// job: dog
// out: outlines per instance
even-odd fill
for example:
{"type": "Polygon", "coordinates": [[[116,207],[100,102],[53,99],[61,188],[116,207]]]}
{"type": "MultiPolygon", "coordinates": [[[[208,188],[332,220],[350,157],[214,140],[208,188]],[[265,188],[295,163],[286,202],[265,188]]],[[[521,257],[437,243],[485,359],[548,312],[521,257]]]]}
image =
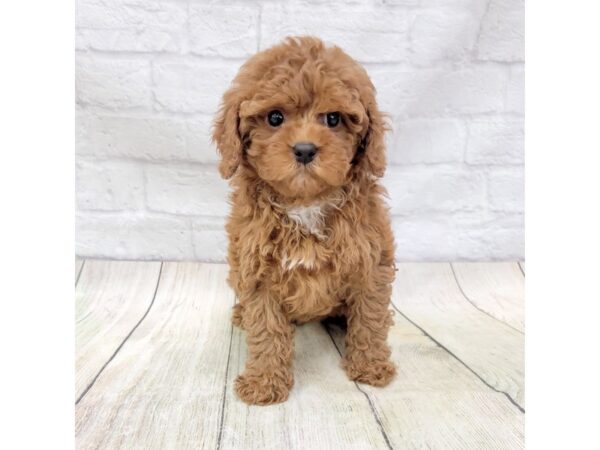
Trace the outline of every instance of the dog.
{"type": "Polygon", "coordinates": [[[287,38],[280,44],[256,54],[243,64],[223,98],[213,126],[213,140],[220,155],[219,171],[222,177],[232,180],[231,212],[227,222],[229,275],[228,280],[238,300],[233,310],[232,322],[247,333],[248,358],[245,369],[235,380],[235,390],[239,398],[249,404],[265,405],[285,401],[293,384],[292,366],[294,329],[297,324],[344,316],[347,326],[342,366],[351,380],[382,387],[391,381],[396,369],[390,358],[391,351],[386,341],[393,317],[390,308],[391,286],[395,275],[394,244],[388,209],[384,202],[385,190],[379,183],[386,166],[384,135],[388,127],[376,103],[376,91],[364,68],[336,46],[327,46],[314,36],[287,38]]]}

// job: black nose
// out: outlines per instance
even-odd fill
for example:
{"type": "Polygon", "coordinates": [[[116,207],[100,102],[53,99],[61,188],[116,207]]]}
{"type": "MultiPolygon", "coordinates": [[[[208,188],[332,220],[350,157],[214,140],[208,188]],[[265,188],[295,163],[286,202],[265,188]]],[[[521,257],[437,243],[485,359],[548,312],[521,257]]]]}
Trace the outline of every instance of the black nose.
{"type": "Polygon", "coordinates": [[[317,152],[317,148],[313,143],[307,142],[301,142],[293,145],[293,150],[295,157],[297,161],[303,164],[307,164],[311,162],[314,158],[317,152]]]}

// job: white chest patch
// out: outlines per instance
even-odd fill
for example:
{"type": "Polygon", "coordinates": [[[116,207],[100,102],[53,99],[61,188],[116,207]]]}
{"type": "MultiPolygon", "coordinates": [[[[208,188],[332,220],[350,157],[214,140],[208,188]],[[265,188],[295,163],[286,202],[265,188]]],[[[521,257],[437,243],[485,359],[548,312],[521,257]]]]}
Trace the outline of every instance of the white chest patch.
{"type": "Polygon", "coordinates": [[[298,206],[290,208],[287,211],[288,217],[295,222],[305,230],[314,235],[320,238],[324,238],[323,234],[323,230],[325,215],[324,209],[322,205],[318,204],[317,205],[305,206],[298,206]]]}

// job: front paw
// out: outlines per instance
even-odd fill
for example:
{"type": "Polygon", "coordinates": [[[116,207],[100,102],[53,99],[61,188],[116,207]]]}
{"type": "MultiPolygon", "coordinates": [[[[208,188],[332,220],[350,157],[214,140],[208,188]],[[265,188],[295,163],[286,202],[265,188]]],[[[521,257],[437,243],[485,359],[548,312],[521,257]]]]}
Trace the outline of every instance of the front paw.
{"type": "Polygon", "coordinates": [[[390,360],[363,360],[355,361],[344,359],[342,363],[342,366],[351,380],[379,387],[386,386],[392,379],[396,372],[396,367],[390,360]]]}
{"type": "Polygon", "coordinates": [[[270,376],[263,374],[246,371],[238,376],[235,381],[235,390],[239,398],[245,402],[252,405],[268,405],[283,402],[288,398],[289,392],[293,384],[293,379],[291,374],[285,374],[278,376],[270,376]]]}

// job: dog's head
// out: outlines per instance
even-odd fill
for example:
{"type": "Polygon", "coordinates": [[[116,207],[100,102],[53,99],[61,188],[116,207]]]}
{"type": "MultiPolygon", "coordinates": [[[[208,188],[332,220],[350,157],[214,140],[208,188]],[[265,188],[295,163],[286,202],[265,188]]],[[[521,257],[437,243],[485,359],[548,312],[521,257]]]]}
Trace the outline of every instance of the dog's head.
{"type": "Polygon", "coordinates": [[[224,95],[222,104],[214,125],[213,138],[221,155],[220,172],[224,178],[230,178],[242,164],[287,198],[309,200],[347,183],[353,170],[366,171],[373,176],[382,177],[385,168],[384,139],[385,124],[376,104],[374,88],[365,70],[338,47],[326,47],[319,39],[308,37],[289,38],[283,43],[255,55],[242,66],[231,87],[224,95]]]}

